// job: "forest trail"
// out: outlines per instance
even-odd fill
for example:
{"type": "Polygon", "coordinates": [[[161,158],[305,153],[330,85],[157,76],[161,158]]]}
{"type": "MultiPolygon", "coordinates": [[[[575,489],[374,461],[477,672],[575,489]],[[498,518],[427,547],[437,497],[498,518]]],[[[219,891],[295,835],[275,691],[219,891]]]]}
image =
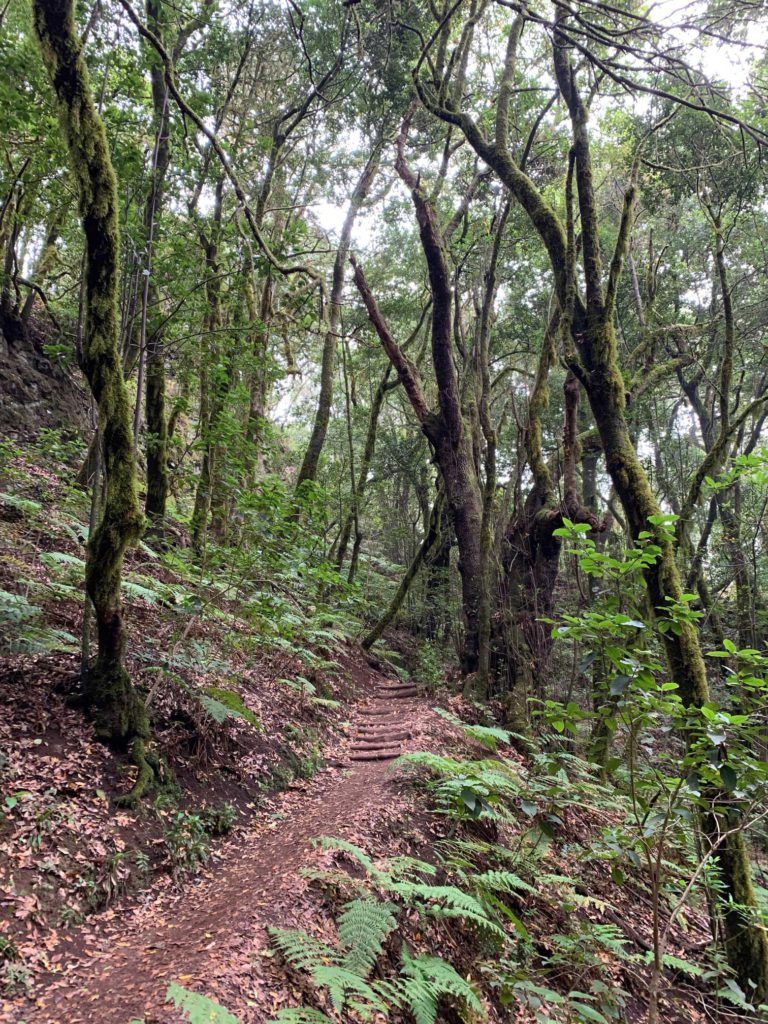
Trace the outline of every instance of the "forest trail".
{"type": "Polygon", "coordinates": [[[176,982],[214,996],[232,994],[234,977],[243,1001],[261,1002],[261,1009],[243,1014],[242,1005],[235,1007],[243,1023],[268,1019],[263,1016],[265,989],[259,980],[256,954],[268,946],[266,927],[300,923],[296,894],[303,884],[299,873],[313,854],[312,840],[327,834],[355,840],[379,810],[397,800],[389,767],[394,758],[407,751],[432,715],[429,704],[413,686],[387,680],[371,669],[371,691],[353,706],[350,716],[350,741],[325,752],[332,766],[319,773],[304,789],[286,792],[279,815],[263,816],[231,843],[208,876],[180,893],[166,896],[94,928],[93,924],[62,936],[50,959],[55,966],[47,988],[39,987],[36,1002],[14,1003],[0,1019],[18,1024],[127,1024],[137,1019],[150,1024],[167,1024],[185,1019],[164,1002],[169,983],[176,982]]]}

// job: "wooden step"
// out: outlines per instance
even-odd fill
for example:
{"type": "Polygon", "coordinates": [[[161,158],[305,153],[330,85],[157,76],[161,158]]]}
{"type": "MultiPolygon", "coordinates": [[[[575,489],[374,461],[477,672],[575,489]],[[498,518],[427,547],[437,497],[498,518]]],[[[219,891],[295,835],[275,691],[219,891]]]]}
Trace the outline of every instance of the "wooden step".
{"type": "Polygon", "coordinates": [[[400,757],[402,752],[398,749],[392,749],[388,750],[362,751],[350,754],[350,761],[372,761],[391,760],[400,757]]]}
{"type": "Polygon", "coordinates": [[[410,738],[410,733],[406,731],[393,729],[384,729],[380,730],[359,730],[354,738],[362,740],[386,739],[397,740],[404,740],[410,738]]]}
{"type": "Polygon", "coordinates": [[[361,743],[352,743],[349,749],[351,751],[393,751],[396,745],[399,752],[399,746],[390,739],[387,739],[383,742],[361,743]]]}

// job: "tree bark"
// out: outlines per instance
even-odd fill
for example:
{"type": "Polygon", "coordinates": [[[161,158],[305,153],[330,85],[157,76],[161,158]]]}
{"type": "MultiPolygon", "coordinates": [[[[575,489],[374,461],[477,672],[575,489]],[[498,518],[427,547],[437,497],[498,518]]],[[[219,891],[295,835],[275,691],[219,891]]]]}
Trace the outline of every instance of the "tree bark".
{"type": "Polygon", "coordinates": [[[76,33],[72,0],[35,0],[34,20],[43,58],[54,88],[77,189],[86,249],[85,286],[86,319],[81,363],[97,404],[102,437],[106,494],[101,522],[89,539],[86,566],[86,588],[94,606],[98,639],[98,656],[86,679],[86,695],[94,710],[98,735],[121,744],[130,744],[140,773],[132,794],[137,798],[153,776],[144,748],[150,736],[147,711],[124,666],[125,634],[120,588],[124,552],[140,535],[142,519],[138,503],[129,400],[123,378],[118,341],[117,299],[119,251],[117,188],[104,127],[94,105],[81,46],[76,33]]]}
{"type": "MultiPolygon", "coordinates": [[[[150,188],[145,202],[144,223],[146,251],[146,280],[142,304],[142,339],[146,347],[146,444],[147,484],[145,506],[146,515],[152,521],[161,522],[165,515],[169,484],[168,471],[168,428],[166,410],[166,377],[162,327],[157,324],[151,326],[149,338],[145,335],[150,310],[157,312],[159,301],[159,293],[153,277],[153,262],[156,233],[163,205],[165,181],[171,158],[168,110],[168,91],[163,64],[154,49],[149,47],[155,142],[150,188]]],[[[155,0],[147,0],[147,25],[160,39],[164,39],[161,5],[155,0]]]]}
{"type": "Polygon", "coordinates": [[[323,344],[320,390],[312,433],[296,482],[296,492],[305,482],[316,480],[319,463],[329,424],[333,394],[333,385],[338,335],[341,322],[343,292],[346,264],[349,254],[352,232],[357,215],[369,192],[378,170],[382,144],[378,139],[352,194],[342,228],[334,265],[329,316],[323,344]]]}

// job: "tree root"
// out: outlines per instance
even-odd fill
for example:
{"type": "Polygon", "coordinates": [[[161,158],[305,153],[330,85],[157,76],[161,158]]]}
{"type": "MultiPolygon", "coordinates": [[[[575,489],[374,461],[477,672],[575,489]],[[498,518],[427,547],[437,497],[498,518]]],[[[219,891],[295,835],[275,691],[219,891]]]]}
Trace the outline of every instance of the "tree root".
{"type": "Polygon", "coordinates": [[[139,771],[136,780],[130,791],[114,800],[117,806],[132,808],[136,806],[146,794],[166,782],[167,773],[161,759],[155,754],[148,750],[146,742],[143,738],[137,737],[133,742],[131,748],[131,761],[139,771]]]}

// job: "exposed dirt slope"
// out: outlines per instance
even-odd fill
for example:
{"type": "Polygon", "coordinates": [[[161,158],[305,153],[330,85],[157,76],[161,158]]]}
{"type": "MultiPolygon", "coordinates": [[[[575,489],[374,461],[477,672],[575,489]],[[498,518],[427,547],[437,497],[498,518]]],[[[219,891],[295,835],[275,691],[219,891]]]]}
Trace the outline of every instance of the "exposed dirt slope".
{"type": "Polygon", "coordinates": [[[26,337],[8,341],[0,329],[0,437],[23,441],[38,436],[42,428],[61,428],[85,438],[89,436],[89,398],[82,379],[76,369],[65,369],[51,350],[45,351],[50,338],[45,325],[38,325],[33,319],[26,337]]]}

